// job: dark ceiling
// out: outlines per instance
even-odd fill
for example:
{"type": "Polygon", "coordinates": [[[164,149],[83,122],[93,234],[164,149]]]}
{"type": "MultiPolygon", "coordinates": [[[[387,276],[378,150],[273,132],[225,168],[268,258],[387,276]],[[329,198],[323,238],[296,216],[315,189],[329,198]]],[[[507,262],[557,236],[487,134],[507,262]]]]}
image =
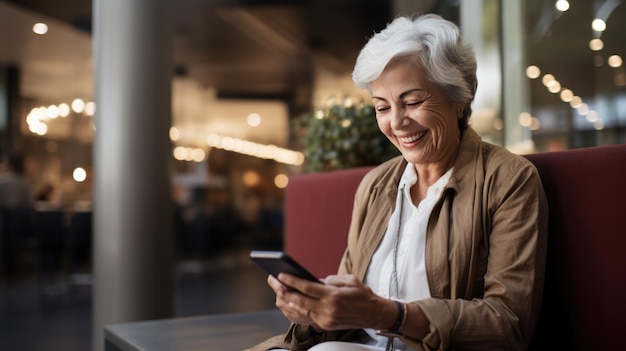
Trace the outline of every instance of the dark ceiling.
{"type": "MultiPolygon", "coordinates": [[[[285,101],[291,109],[291,116],[310,108],[315,68],[321,67],[340,76],[350,73],[360,48],[373,33],[383,28],[393,15],[393,3],[401,3],[411,8],[411,12],[437,12],[458,23],[459,0],[421,0],[417,1],[363,0],[171,0],[175,34],[173,73],[214,88],[220,98],[277,99],[285,101]]],[[[526,43],[528,64],[538,64],[544,71],[553,72],[569,86],[582,94],[592,94],[587,91],[595,86],[592,75],[594,55],[587,46],[592,34],[589,25],[600,5],[614,3],[619,5],[622,0],[578,0],[565,15],[559,15],[552,1],[533,0],[524,3],[528,33],[526,43]]],[[[88,34],[91,30],[92,0],[12,0],[8,2],[63,21],[88,34]]],[[[606,48],[604,54],[618,53],[623,55],[624,13],[626,6],[617,6],[609,21],[609,31],[605,34],[606,48]]],[[[543,102],[546,98],[544,88],[532,89],[534,102],[543,102]]],[[[495,24],[494,31],[499,32],[495,24]]]]}
{"type": "MultiPolygon", "coordinates": [[[[314,65],[321,65],[339,74],[349,73],[361,47],[372,33],[383,28],[389,19],[391,11],[391,1],[369,0],[309,0],[305,1],[285,0],[176,0],[171,3],[175,32],[174,73],[181,76],[187,76],[215,89],[219,97],[231,98],[278,99],[286,101],[293,111],[309,108],[314,65]]],[[[88,0],[11,0],[15,4],[60,20],[86,32],[91,31],[92,2],[88,0]]],[[[433,1],[424,1],[425,6],[430,6],[433,1]]]]}

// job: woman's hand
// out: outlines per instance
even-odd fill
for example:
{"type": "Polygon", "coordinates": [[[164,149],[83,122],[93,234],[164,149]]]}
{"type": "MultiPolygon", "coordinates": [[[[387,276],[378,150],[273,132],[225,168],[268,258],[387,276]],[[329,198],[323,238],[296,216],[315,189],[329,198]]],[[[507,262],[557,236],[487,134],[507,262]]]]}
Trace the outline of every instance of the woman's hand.
{"type": "Polygon", "coordinates": [[[394,302],[376,295],[372,290],[352,275],[331,275],[324,279],[322,284],[315,283],[287,274],[280,273],[279,280],[271,276],[268,277],[268,283],[276,294],[276,305],[291,322],[311,325],[318,329],[331,330],[358,328],[386,329],[392,326],[397,316],[397,310],[394,302]]]}
{"type": "MultiPolygon", "coordinates": [[[[274,291],[276,295],[276,306],[278,307],[288,320],[294,323],[309,325],[314,325],[314,323],[308,314],[308,310],[302,306],[297,305],[289,301],[296,299],[293,295],[301,295],[301,293],[285,285],[271,275],[269,275],[267,280],[268,284],[274,291]]],[[[280,278],[284,278],[282,274],[280,278]]]]}

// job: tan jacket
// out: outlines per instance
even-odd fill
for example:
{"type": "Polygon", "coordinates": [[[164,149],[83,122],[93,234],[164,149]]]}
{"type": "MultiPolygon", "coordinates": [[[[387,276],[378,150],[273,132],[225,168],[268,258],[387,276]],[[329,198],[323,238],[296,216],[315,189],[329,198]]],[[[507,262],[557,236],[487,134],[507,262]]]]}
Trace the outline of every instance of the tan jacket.
{"type": "MultiPolygon", "coordinates": [[[[547,204],[539,176],[534,166],[527,159],[510,153],[504,149],[482,142],[475,132],[470,129],[464,133],[452,175],[429,219],[426,241],[426,268],[432,298],[411,302],[418,305],[429,319],[431,332],[422,340],[404,338],[403,341],[420,350],[525,350],[532,338],[538,315],[542,295],[547,243],[547,204]]],[[[398,183],[407,163],[398,156],[374,169],[365,176],[356,193],[347,247],[339,269],[339,274],[352,274],[363,280],[372,257],[386,230],[387,224],[395,205],[398,183]]],[[[352,333],[333,332],[328,335],[310,335],[306,326],[292,325],[284,341],[291,342],[291,349],[305,349],[320,341],[349,338],[352,333]]]]}

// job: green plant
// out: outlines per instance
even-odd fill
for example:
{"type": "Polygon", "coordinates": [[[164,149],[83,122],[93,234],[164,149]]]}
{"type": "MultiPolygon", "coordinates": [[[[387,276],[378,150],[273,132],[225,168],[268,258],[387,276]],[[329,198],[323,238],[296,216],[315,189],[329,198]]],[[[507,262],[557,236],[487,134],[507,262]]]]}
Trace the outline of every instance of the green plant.
{"type": "Polygon", "coordinates": [[[373,106],[362,103],[357,105],[349,104],[336,104],[307,113],[293,120],[292,127],[296,137],[302,143],[302,151],[305,157],[305,171],[315,172],[370,165],[376,165],[400,153],[379,130],[376,122],[375,111],[373,106]]]}

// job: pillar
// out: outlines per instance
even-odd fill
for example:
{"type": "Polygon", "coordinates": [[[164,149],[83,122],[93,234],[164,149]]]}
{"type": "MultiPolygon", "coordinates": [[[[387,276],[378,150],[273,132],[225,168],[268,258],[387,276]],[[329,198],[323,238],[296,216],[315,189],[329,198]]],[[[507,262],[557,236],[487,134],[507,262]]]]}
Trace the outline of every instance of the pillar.
{"type": "Polygon", "coordinates": [[[529,83],[525,76],[526,66],[526,60],[524,40],[525,36],[524,19],[525,10],[523,0],[509,0],[501,2],[502,48],[503,104],[504,128],[504,146],[510,149],[520,150],[524,153],[531,153],[528,147],[524,145],[533,139],[529,129],[520,125],[518,116],[523,112],[530,112],[529,83]]]}
{"type": "Polygon", "coordinates": [[[171,150],[168,134],[171,122],[172,30],[168,0],[95,0],[93,8],[96,127],[94,138],[94,241],[93,264],[94,283],[93,290],[93,350],[104,350],[104,327],[112,323],[165,318],[173,315],[173,242],[171,184],[169,169],[171,150]]]}

